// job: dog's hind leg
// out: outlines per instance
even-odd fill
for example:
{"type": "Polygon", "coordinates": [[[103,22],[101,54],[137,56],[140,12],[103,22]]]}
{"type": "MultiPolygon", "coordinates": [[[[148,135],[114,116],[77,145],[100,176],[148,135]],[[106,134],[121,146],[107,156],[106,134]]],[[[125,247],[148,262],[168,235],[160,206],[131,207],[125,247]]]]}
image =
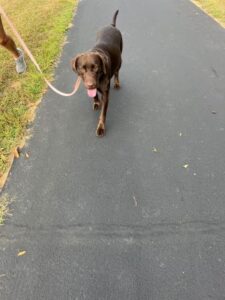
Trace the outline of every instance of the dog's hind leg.
{"type": "Polygon", "coordinates": [[[119,89],[120,87],[119,74],[119,70],[115,72],[114,77],[114,88],[119,89]]]}

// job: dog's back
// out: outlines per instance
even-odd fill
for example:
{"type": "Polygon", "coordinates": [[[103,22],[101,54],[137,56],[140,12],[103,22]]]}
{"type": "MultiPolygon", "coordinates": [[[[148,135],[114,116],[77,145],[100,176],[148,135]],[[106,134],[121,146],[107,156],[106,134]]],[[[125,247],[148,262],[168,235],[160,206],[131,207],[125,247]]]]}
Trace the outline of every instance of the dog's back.
{"type": "Polygon", "coordinates": [[[99,45],[107,46],[107,48],[112,47],[117,47],[120,51],[121,54],[122,52],[122,36],[119,30],[116,28],[110,25],[104,27],[98,32],[96,42],[96,46],[99,45]]]}
{"type": "MultiPolygon", "coordinates": [[[[95,47],[92,49],[100,49],[108,53],[111,59],[113,69],[119,67],[117,66],[121,64],[121,57],[123,46],[123,42],[121,33],[116,27],[116,19],[119,11],[117,10],[114,15],[113,20],[111,25],[103,27],[97,34],[97,37],[95,47]]],[[[112,70],[112,75],[114,72],[114,70],[112,70]]]]}

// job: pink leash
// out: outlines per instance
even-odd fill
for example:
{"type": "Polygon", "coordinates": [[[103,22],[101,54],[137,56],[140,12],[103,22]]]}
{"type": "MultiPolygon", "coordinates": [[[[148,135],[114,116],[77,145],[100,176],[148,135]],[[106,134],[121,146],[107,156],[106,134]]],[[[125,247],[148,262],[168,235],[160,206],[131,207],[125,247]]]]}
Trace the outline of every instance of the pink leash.
{"type": "Polygon", "coordinates": [[[0,14],[2,14],[9,26],[17,38],[24,50],[27,54],[37,69],[43,76],[44,81],[46,82],[49,87],[50,88],[56,93],[62,96],[67,97],[71,96],[75,94],[79,88],[81,82],[81,78],[79,76],[77,79],[74,85],[74,88],[72,92],[70,93],[64,93],[55,88],[46,78],[43,73],[39,65],[32,54],[28,47],[26,45],[22,38],[11,21],[6,14],[4,10],[0,4],[0,14]]]}

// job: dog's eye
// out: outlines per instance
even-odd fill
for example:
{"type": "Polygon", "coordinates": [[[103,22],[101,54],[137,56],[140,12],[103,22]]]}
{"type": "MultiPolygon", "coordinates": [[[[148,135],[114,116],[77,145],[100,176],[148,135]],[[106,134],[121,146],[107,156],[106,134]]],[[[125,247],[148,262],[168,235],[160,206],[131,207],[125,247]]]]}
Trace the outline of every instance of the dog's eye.
{"type": "Polygon", "coordinates": [[[78,72],[83,73],[86,71],[86,66],[79,66],[78,68],[78,72]]]}
{"type": "Polygon", "coordinates": [[[91,66],[91,71],[97,73],[98,71],[98,66],[94,64],[92,65],[91,66]]]}

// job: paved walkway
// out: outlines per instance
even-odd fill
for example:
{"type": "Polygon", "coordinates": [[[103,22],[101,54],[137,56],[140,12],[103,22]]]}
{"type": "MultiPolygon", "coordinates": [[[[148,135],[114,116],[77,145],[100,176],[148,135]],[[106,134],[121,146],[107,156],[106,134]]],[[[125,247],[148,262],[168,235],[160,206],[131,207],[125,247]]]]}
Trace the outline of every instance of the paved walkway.
{"type": "Polygon", "coordinates": [[[75,77],[70,69],[70,60],[76,53],[88,49],[93,45],[97,28],[110,23],[115,9],[120,9],[117,23],[123,34],[125,46],[121,76],[122,89],[118,91],[111,90],[106,137],[100,140],[94,136],[97,118],[84,89],[80,89],[77,95],[70,99],[64,99],[48,91],[41,104],[33,130],[33,136],[26,150],[31,154],[29,160],[23,157],[14,164],[13,172],[5,191],[16,200],[12,203],[13,215],[0,230],[0,300],[64,300],[71,299],[84,300],[177,300],[224,299],[225,295],[225,84],[225,31],[187,0],[116,0],[112,1],[84,0],[80,2],[74,26],[68,33],[69,43],[65,45],[61,61],[56,71],[56,85],[63,90],[70,90],[75,77]],[[17,253],[25,249],[26,255],[17,258],[17,253]]]}

